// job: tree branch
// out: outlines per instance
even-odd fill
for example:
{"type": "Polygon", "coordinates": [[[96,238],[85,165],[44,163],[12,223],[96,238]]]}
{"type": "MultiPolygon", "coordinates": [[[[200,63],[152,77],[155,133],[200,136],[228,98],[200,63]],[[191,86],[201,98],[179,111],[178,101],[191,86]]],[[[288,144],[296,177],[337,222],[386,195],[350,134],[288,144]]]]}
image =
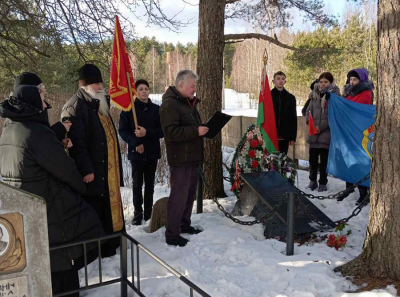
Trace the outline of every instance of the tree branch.
{"type": "Polygon", "coordinates": [[[306,49],[297,48],[280,42],[275,35],[275,38],[271,37],[267,35],[256,33],[244,33],[242,34],[226,34],[224,38],[225,38],[226,43],[231,43],[233,42],[231,41],[243,39],[241,40],[250,39],[260,39],[265,40],[278,46],[282,48],[300,52],[309,52],[325,50],[327,48],[306,49]]]}
{"type": "Polygon", "coordinates": [[[24,47],[27,48],[31,49],[38,54],[49,58],[51,56],[37,49],[31,45],[29,45],[20,41],[13,39],[0,33],[0,38],[2,38],[6,40],[14,43],[24,47]]]}

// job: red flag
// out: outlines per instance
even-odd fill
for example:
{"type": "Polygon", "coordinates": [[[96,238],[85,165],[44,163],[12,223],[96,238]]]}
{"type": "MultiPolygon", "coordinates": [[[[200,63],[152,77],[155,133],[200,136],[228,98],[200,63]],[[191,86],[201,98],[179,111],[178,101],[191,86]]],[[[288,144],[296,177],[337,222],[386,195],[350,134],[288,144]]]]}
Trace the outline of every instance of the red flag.
{"type": "Polygon", "coordinates": [[[113,44],[113,50],[111,62],[110,83],[110,94],[111,100],[116,107],[125,111],[131,110],[131,98],[129,92],[127,73],[128,71],[132,92],[133,98],[136,94],[134,79],[128,55],[119,21],[118,16],[116,16],[115,27],[115,34],[113,44]]]}
{"type": "Polygon", "coordinates": [[[309,135],[311,136],[317,134],[318,134],[318,133],[315,126],[313,118],[311,112],[309,112],[309,135]]]}
{"type": "Polygon", "coordinates": [[[268,153],[271,153],[279,150],[278,141],[277,131],[276,126],[274,109],[271,92],[270,90],[266,68],[265,65],[262,73],[261,88],[259,98],[259,105],[258,110],[257,125],[260,125],[260,131],[262,135],[263,140],[268,153]]]}

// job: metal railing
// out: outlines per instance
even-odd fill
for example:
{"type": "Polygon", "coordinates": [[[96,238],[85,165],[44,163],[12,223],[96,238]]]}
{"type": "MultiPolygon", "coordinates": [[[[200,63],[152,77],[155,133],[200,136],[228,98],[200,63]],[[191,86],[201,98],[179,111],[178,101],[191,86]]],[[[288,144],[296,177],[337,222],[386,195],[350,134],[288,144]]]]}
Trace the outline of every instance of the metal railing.
{"type": "Polygon", "coordinates": [[[75,293],[81,292],[118,283],[120,283],[120,297],[128,297],[128,287],[132,289],[136,294],[142,297],[146,297],[141,290],[140,277],[140,250],[149,256],[189,287],[189,296],[193,297],[195,292],[204,297],[211,297],[211,296],[158,257],[139,242],[130,236],[125,232],[119,232],[114,234],[98,238],[74,242],[56,246],[50,247],[50,251],[53,251],[83,245],[84,257],[85,286],[78,289],[60,293],[53,295],[53,297],[60,297],[75,293]],[[102,271],[101,256],[98,257],[98,261],[99,265],[98,269],[99,283],[89,285],[87,262],[87,245],[91,243],[97,243],[99,255],[101,255],[101,242],[114,238],[120,238],[120,268],[121,274],[119,278],[107,281],[103,281],[102,271]],[[128,241],[130,242],[131,264],[131,272],[132,282],[128,278],[128,241]]]}

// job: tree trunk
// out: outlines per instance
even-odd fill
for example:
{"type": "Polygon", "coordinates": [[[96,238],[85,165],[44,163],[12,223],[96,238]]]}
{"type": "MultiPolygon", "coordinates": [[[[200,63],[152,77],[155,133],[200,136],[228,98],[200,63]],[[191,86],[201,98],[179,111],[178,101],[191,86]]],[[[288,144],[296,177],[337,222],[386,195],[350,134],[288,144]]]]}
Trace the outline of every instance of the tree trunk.
{"type": "Polygon", "coordinates": [[[400,0],[379,0],[378,9],[378,32],[377,81],[378,86],[376,131],[374,137],[373,159],[371,183],[371,207],[367,234],[362,253],[359,257],[337,269],[347,275],[367,275],[373,277],[382,277],[396,280],[400,279],[400,227],[400,152],[399,148],[400,140],[400,93],[399,89],[400,83],[400,57],[399,53],[400,39],[400,0]]]}
{"type": "MultiPolygon", "coordinates": [[[[222,89],[223,67],[224,35],[225,0],[200,0],[199,7],[199,27],[197,71],[199,79],[197,94],[202,101],[200,105],[200,112],[203,122],[207,121],[217,110],[221,110],[222,104],[222,89]]],[[[213,140],[205,139],[205,162],[204,166],[205,174],[207,180],[212,194],[218,197],[226,197],[223,186],[222,155],[222,141],[220,132],[213,140]]],[[[206,195],[205,198],[211,198],[206,195]]]]}

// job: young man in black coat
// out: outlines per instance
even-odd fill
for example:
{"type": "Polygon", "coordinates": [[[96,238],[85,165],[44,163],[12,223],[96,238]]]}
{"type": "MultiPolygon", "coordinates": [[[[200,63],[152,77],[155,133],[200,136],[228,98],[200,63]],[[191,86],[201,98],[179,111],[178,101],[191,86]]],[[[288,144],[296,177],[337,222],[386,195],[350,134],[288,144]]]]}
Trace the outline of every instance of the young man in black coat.
{"type": "Polygon", "coordinates": [[[275,73],[273,78],[273,82],[275,86],[271,91],[273,102],[275,114],[276,125],[278,137],[279,145],[279,151],[287,154],[289,146],[291,146],[295,144],[297,136],[297,119],[296,102],[296,98],[283,87],[286,83],[286,75],[282,71],[278,71],[280,72],[275,73]]]}
{"type": "MultiPolygon", "coordinates": [[[[123,184],[123,178],[121,157],[118,140],[118,136],[109,112],[109,97],[104,94],[100,69],[92,64],[85,64],[79,71],[79,88],[75,95],[70,98],[63,107],[62,117],[69,117],[72,124],[69,134],[73,144],[69,151],[77,166],[87,186],[87,190],[84,198],[97,212],[101,221],[106,234],[111,234],[125,229],[120,188],[123,184]]],[[[106,247],[102,248],[102,257],[114,256],[119,245],[119,237],[107,241],[106,247]]]]}
{"type": "Polygon", "coordinates": [[[153,103],[149,97],[149,83],[145,80],[138,80],[135,84],[137,94],[137,98],[134,104],[137,117],[138,127],[135,127],[135,125],[132,111],[122,111],[120,114],[119,126],[118,130],[121,137],[128,145],[128,159],[132,162],[133,192],[134,216],[132,224],[137,225],[141,225],[143,219],[147,221],[151,217],[153,202],[154,187],[155,175],[158,161],[161,157],[160,146],[160,138],[163,138],[163,133],[161,128],[159,112],[159,106],[153,103]],[[143,180],[145,184],[144,197],[144,202],[142,192],[143,180]],[[144,212],[142,205],[144,203],[144,212]]]}

